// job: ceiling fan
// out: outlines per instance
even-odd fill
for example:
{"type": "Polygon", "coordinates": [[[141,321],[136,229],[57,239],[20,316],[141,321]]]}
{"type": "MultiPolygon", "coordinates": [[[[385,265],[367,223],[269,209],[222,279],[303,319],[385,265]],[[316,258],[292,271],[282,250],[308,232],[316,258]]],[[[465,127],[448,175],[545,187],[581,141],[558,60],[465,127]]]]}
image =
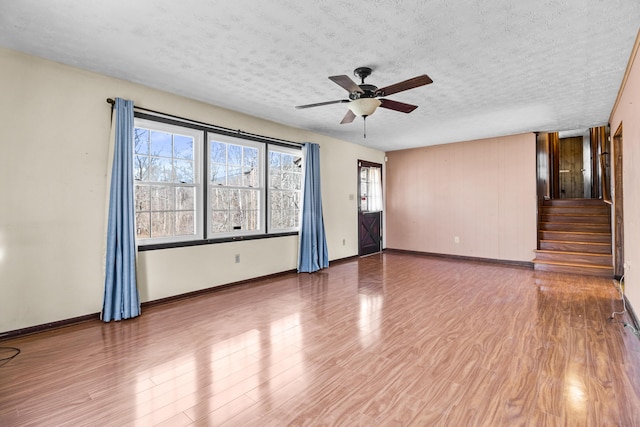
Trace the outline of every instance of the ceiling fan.
{"type": "MultiPolygon", "coordinates": [[[[344,75],[331,76],[328,78],[349,92],[349,99],[344,99],[297,106],[295,108],[302,109],[339,103],[348,103],[349,109],[340,124],[352,123],[356,116],[361,116],[365,121],[366,126],[366,117],[371,115],[376,111],[377,107],[381,107],[405,113],[409,113],[418,108],[418,106],[382,98],[389,95],[433,83],[432,79],[425,74],[391,85],[381,88],[375,86],[370,84],[365,84],[364,80],[372,73],[371,67],[359,67],[354,70],[354,76],[361,78],[361,84],[356,84],[349,76],[344,75]]],[[[365,139],[366,137],[366,128],[365,129],[365,139]]]]}

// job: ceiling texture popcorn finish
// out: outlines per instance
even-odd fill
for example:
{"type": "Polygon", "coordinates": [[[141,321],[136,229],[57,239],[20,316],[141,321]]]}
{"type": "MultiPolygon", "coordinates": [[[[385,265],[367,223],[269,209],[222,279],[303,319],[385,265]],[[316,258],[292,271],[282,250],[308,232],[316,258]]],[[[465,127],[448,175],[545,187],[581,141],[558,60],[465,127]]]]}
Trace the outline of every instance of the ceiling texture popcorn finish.
{"type": "Polygon", "coordinates": [[[320,0],[306,3],[295,0],[249,1],[102,0],[86,2],[72,1],[0,0],[0,46],[156,88],[247,114],[386,151],[527,132],[573,130],[605,124],[613,106],[640,23],[640,0],[571,0],[516,2],[509,0],[477,1],[384,1],[320,0]],[[363,65],[375,70],[366,82],[382,87],[422,74],[428,74],[435,83],[402,93],[401,101],[420,106],[409,115],[381,109],[367,121],[367,139],[363,139],[361,118],[347,125],[339,124],[346,110],[343,103],[298,111],[293,106],[343,98],[345,91],[326,77],[346,74],[363,65]]]}

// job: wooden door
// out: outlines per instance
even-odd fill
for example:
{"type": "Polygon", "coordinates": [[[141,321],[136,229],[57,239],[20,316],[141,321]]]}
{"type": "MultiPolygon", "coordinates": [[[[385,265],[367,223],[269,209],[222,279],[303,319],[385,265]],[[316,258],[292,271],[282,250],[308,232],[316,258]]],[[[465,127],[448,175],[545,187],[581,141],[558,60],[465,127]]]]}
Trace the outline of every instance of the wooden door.
{"type": "Polygon", "coordinates": [[[623,164],[622,123],[614,135],[613,147],[614,163],[614,247],[614,275],[621,278],[624,274],[624,226],[623,203],[623,164]]]}
{"type": "Polygon", "coordinates": [[[584,198],[584,179],[583,156],[583,136],[576,136],[578,137],[561,138],[559,145],[559,158],[560,198],[584,198]]]}
{"type": "Polygon", "coordinates": [[[378,252],[382,250],[382,228],[381,224],[382,210],[382,165],[375,163],[359,160],[358,163],[358,227],[359,255],[362,256],[378,252]]]}

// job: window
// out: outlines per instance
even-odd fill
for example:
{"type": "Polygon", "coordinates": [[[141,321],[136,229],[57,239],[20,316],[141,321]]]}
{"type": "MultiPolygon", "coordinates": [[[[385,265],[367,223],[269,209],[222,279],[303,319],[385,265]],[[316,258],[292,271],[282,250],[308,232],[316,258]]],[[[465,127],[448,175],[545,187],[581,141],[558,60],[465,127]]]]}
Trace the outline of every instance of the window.
{"type": "Polygon", "coordinates": [[[205,126],[164,119],[155,120],[141,114],[136,116],[134,130],[134,155],[133,160],[136,237],[140,246],[153,245],[196,244],[203,241],[264,236],[275,233],[297,232],[299,225],[302,177],[301,150],[252,139],[221,134],[205,126]]]}
{"type": "Polygon", "coordinates": [[[210,205],[209,230],[211,237],[222,237],[235,234],[250,234],[262,231],[264,227],[264,211],[263,207],[264,193],[263,177],[264,151],[263,144],[255,143],[234,138],[222,138],[218,135],[209,134],[209,165],[210,205]]]}
{"type": "Polygon", "coordinates": [[[198,157],[201,144],[201,135],[188,129],[157,123],[136,120],[134,131],[134,155],[133,159],[136,230],[136,235],[139,243],[190,240],[202,237],[202,230],[199,226],[201,209],[199,161],[198,157]]]}
{"type": "Polygon", "coordinates": [[[269,149],[269,230],[273,232],[295,230],[299,227],[301,199],[302,173],[302,160],[300,151],[278,147],[269,149]]]}

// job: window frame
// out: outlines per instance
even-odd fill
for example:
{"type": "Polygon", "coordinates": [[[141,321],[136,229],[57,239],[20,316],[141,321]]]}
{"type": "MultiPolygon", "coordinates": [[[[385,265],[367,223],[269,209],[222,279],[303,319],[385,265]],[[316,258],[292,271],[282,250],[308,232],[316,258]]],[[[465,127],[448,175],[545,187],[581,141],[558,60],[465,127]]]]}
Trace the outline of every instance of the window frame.
{"type": "MultiPolygon", "coordinates": [[[[302,150],[295,149],[293,148],[271,144],[267,146],[266,157],[266,164],[267,168],[266,172],[267,180],[266,184],[267,192],[267,199],[266,201],[268,209],[267,216],[267,231],[272,234],[277,233],[298,232],[300,227],[301,217],[302,195],[302,189],[304,178],[304,170],[302,162],[302,150]],[[300,187],[297,191],[299,196],[300,208],[298,212],[298,226],[296,227],[279,228],[273,229],[271,228],[272,222],[272,210],[270,209],[272,196],[270,165],[270,152],[275,152],[292,155],[301,158],[301,164],[299,165],[300,171],[300,187]]],[[[297,190],[288,190],[276,189],[279,191],[295,191],[297,190]]]]}
{"type": "Polygon", "coordinates": [[[265,153],[266,151],[266,144],[241,138],[209,132],[207,132],[207,158],[205,161],[205,165],[207,173],[206,186],[207,202],[205,206],[206,216],[205,222],[206,226],[206,230],[205,234],[208,240],[212,240],[266,234],[266,185],[264,175],[264,170],[266,163],[265,153]],[[216,187],[211,181],[210,177],[211,169],[211,159],[209,150],[211,149],[211,142],[218,142],[245,147],[257,148],[258,152],[259,173],[257,177],[259,181],[258,187],[230,185],[221,186],[224,188],[241,189],[253,189],[257,188],[259,193],[259,216],[258,220],[259,226],[256,230],[238,230],[219,233],[214,234],[211,229],[212,223],[212,211],[210,197],[212,189],[216,187]]]}
{"type": "MultiPolygon", "coordinates": [[[[202,157],[203,134],[197,130],[182,126],[157,121],[134,117],[134,128],[142,128],[151,131],[156,131],[170,133],[173,135],[179,135],[192,137],[194,142],[193,147],[193,160],[194,180],[193,184],[182,183],[182,184],[171,181],[166,182],[158,181],[136,181],[134,178],[134,196],[135,194],[135,186],[142,182],[150,187],[154,186],[165,186],[173,188],[184,187],[193,187],[195,192],[194,201],[195,206],[194,209],[194,234],[160,237],[140,238],[136,237],[136,245],[143,246],[157,244],[168,244],[200,240],[204,239],[204,234],[202,217],[203,195],[202,164],[202,157]]],[[[133,157],[137,155],[134,150],[133,157]]],[[[134,216],[136,211],[134,205],[134,216]]]]}
{"type": "Polygon", "coordinates": [[[199,200],[199,207],[196,217],[196,226],[201,233],[197,236],[178,236],[165,238],[135,239],[139,251],[195,246],[238,241],[299,235],[299,228],[287,230],[269,230],[268,216],[270,209],[268,205],[269,189],[269,177],[268,152],[274,145],[277,150],[288,149],[302,157],[302,148],[301,144],[228,129],[202,122],[195,121],[185,118],[148,110],[151,114],[138,111],[134,111],[134,127],[142,127],[138,123],[149,123],[151,127],[145,127],[155,130],[162,130],[164,125],[186,131],[175,133],[193,132],[200,135],[199,142],[199,153],[194,153],[194,157],[198,156],[199,160],[193,167],[198,169],[199,186],[196,190],[196,196],[199,200]],[[262,219],[260,231],[228,233],[224,235],[211,235],[210,230],[210,224],[209,195],[211,186],[209,180],[209,134],[213,135],[213,139],[234,144],[243,145],[256,144],[262,147],[262,170],[260,174],[262,181],[262,219]]]}

